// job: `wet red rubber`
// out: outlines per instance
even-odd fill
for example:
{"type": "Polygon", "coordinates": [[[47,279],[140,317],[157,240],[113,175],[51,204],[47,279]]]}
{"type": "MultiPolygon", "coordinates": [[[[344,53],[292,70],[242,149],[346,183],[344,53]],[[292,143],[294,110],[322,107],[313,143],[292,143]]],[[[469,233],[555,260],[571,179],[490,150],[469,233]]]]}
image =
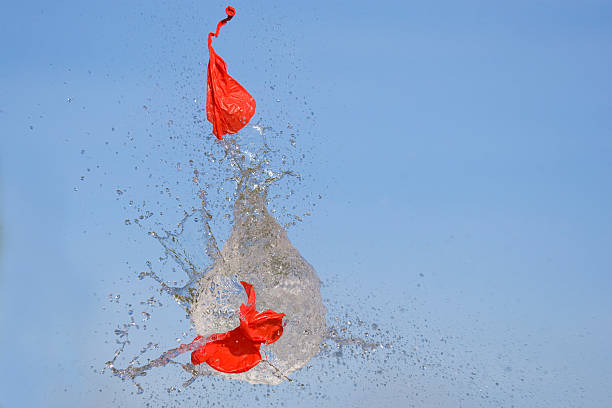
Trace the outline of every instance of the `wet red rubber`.
{"type": "Polygon", "coordinates": [[[228,73],[225,61],[217,55],[212,46],[212,36],[217,37],[222,26],[232,19],[236,12],[234,8],[228,6],[226,9],[227,17],[219,22],[214,33],[209,33],[208,38],[209,62],[207,70],[207,95],[206,104],[207,120],[212,123],[214,135],[221,141],[226,134],[234,134],[246,126],[254,114],[256,106],[254,98],[233,78],[228,73]]]}
{"type": "MultiPolygon", "coordinates": [[[[191,353],[191,360],[194,365],[206,363],[214,369],[226,373],[238,373],[245,372],[256,366],[262,359],[260,351],[261,344],[270,344],[276,341],[282,336],[283,330],[282,320],[285,314],[267,310],[263,312],[257,312],[255,303],[256,299],[254,289],[249,283],[241,281],[248,297],[247,304],[242,304],[240,308],[240,326],[226,333],[219,333],[211,335],[203,345],[191,353]]],[[[197,336],[192,343],[201,340],[202,336],[197,336]]]]}

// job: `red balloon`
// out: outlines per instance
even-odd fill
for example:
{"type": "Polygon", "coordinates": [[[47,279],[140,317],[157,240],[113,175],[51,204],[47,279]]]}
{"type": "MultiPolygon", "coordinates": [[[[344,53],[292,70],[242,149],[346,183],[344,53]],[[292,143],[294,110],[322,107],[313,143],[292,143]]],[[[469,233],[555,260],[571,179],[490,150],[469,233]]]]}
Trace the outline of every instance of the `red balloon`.
{"type": "MultiPolygon", "coordinates": [[[[242,304],[240,308],[240,326],[228,332],[212,334],[203,345],[191,353],[191,361],[195,366],[204,362],[214,369],[226,373],[239,373],[248,371],[259,363],[262,359],[260,352],[260,344],[270,344],[278,340],[283,332],[282,320],[285,314],[275,312],[269,309],[263,312],[257,312],[255,304],[256,300],[254,289],[249,283],[241,281],[248,297],[247,304],[242,304]]],[[[202,336],[197,336],[192,343],[202,340],[202,336]]]]}
{"type": "Polygon", "coordinates": [[[207,98],[206,102],[207,120],[213,124],[213,132],[220,141],[225,134],[234,134],[243,128],[250,120],[254,114],[256,106],[254,98],[233,78],[227,72],[226,62],[212,49],[212,36],[218,37],[220,28],[235,16],[235,9],[229,6],[226,9],[227,17],[219,22],[215,33],[210,32],[208,36],[209,62],[207,72],[207,98]]]}

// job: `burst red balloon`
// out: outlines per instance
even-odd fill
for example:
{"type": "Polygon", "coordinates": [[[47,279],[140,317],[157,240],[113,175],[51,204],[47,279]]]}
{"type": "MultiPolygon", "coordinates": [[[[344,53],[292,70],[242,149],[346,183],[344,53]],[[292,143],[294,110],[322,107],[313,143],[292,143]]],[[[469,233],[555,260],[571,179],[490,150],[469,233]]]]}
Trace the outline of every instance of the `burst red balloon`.
{"type": "Polygon", "coordinates": [[[226,9],[227,17],[219,22],[214,33],[210,32],[208,36],[209,62],[207,72],[207,98],[206,102],[207,120],[213,124],[213,132],[220,141],[225,134],[234,134],[243,128],[250,120],[254,114],[256,106],[254,98],[233,78],[227,72],[227,67],[225,61],[217,55],[212,46],[212,36],[218,37],[220,28],[228,22],[236,13],[234,8],[228,6],[226,9]]]}
{"type": "MultiPolygon", "coordinates": [[[[241,281],[248,297],[247,304],[242,304],[240,308],[240,326],[228,332],[212,334],[203,345],[191,353],[191,361],[195,366],[204,362],[216,370],[227,373],[239,373],[248,371],[259,363],[262,359],[260,352],[260,344],[270,344],[278,340],[283,332],[282,320],[285,314],[267,310],[263,312],[257,312],[255,304],[256,300],[254,288],[249,283],[241,281]]],[[[197,336],[192,343],[202,340],[202,336],[197,336]]]]}

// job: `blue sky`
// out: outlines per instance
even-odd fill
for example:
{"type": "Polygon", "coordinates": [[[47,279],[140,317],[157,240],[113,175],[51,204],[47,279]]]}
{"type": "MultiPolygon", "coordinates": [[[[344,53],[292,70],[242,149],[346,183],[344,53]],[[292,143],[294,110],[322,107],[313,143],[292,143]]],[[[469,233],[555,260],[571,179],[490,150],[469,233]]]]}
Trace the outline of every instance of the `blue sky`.
{"type": "MultiPolygon", "coordinates": [[[[381,389],[368,389],[369,378],[357,376],[363,395],[340,380],[319,387],[325,397],[341,406],[366,406],[375,398],[386,407],[408,402],[418,406],[608,407],[612,403],[609,340],[611,333],[612,247],[612,81],[612,4],[604,1],[547,1],[321,2],[232,2],[239,13],[214,43],[232,73],[255,97],[261,119],[276,123],[291,121],[299,129],[298,147],[308,154],[299,194],[323,194],[309,218],[288,232],[294,244],[315,267],[324,283],[324,295],[356,311],[363,298],[392,314],[402,305],[410,311],[400,322],[380,317],[381,325],[397,325],[398,336],[435,332],[451,339],[439,377],[411,378],[410,387],[424,391],[417,397],[398,380],[381,389]],[[467,396],[474,385],[465,377],[446,384],[443,375],[461,377],[460,367],[473,365],[484,381],[500,376],[506,387],[489,400],[467,396]]],[[[174,181],[165,164],[185,159],[211,126],[193,124],[194,106],[203,102],[206,35],[224,15],[225,2],[63,2],[6,5],[0,19],[3,62],[0,66],[0,216],[2,221],[0,331],[0,406],[143,406],[129,384],[92,372],[113,354],[112,329],[125,320],[125,307],[107,302],[108,293],[147,293],[147,286],[134,280],[135,272],[161,252],[144,231],[124,226],[131,213],[114,191],[127,185],[135,198],[142,194],[146,176],[130,170],[146,154],[155,180],[174,181]],[[173,119],[185,144],[168,141],[166,119],[173,119]]],[[[160,339],[170,343],[184,327],[170,307],[156,312],[160,339]]],[[[246,398],[261,391],[242,388],[246,398]]]]}

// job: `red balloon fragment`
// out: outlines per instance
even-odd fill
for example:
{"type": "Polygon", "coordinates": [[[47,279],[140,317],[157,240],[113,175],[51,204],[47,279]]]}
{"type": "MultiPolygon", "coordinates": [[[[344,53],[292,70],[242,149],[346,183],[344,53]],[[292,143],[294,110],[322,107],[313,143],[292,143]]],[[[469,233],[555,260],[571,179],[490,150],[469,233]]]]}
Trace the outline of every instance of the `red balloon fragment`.
{"type": "Polygon", "coordinates": [[[207,97],[206,102],[207,120],[212,123],[214,135],[221,141],[225,134],[235,134],[248,123],[254,114],[256,106],[254,98],[233,78],[227,72],[226,62],[212,49],[212,36],[218,37],[220,28],[233,18],[236,12],[230,5],[226,9],[227,17],[219,22],[214,33],[209,33],[208,37],[209,61],[207,72],[207,97]]]}
{"type": "MultiPolygon", "coordinates": [[[[278,340],[283,332],[283,325],[282,320],[285,314],[275,312],[269,309],[263,312],[257,312],[255,304],[256,300],[255,292],[251,284],[241,281],[248,297],[247,303],[240,306],[240,326],[226,333],[217,333],[210,336],[202,346],[191,353],[191,361],[195,366],[204,362],[214,369],[226,373],[240,373],[248,371],[259,363],[262,359],[260,352],[260,344],[270,344],[278,340]]],[[[202,336],[197,336],[192,343],[203,340],[202,336]]]]}

